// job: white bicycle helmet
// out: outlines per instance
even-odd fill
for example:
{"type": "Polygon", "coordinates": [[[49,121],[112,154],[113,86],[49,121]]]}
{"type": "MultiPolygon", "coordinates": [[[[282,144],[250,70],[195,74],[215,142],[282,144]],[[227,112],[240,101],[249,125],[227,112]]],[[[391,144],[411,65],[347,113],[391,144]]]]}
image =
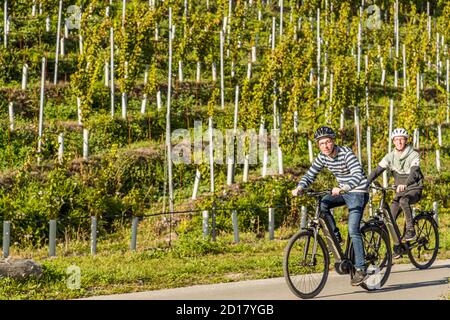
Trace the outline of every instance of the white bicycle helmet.
{"type": "Polygon", "coordinates": [[[402,128],[398,128],[394,129],[391,135],[391,139],[394,139],[396,137],[405,137],[407,140],[409,137],[409,135],[406,129],[402,128]]]}

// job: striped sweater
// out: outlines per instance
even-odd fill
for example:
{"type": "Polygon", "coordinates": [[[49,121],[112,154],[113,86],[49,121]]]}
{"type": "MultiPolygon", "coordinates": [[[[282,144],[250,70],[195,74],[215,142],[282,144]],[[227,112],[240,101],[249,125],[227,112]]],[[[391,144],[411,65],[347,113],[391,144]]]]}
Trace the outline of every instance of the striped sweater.
{"type": "Polygon", "coordinates": [[[339,184],[339,187],[344,190],[350,192],[368,192],[366,187],[367,179],[363,169],[357,158],[353,152],[349,147],[335,145],[337,152],[336,156],[332,158],[321,153],[316,158],[311,166],[306,173],[301,179],[298,186],[304,189],[308,188],[314,181],[317,175],[324,167],[331,171],[331,172],[336,178],[339,184]]]}

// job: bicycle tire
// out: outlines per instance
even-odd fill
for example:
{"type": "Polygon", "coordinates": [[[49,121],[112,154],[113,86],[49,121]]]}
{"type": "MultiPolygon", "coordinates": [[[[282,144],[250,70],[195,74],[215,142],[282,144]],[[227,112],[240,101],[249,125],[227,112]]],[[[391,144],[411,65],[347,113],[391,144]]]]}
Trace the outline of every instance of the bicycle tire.
{"type": "Polygon", "coordinates": [[[312,265],[308,265],[308,259],[311,255],[314,241],[314,233],[310,230],[302,230],[291,237],[291,238],[285,250],[283,264],[283,269],[285,280],[292,293],[303,299],[309,299],[318,295],[326,284],[329,271],[329,263],[330,259],[328,250],[324,241],[320,235],[317,235],[317,243],[316,258],[312,265]],[[321,281],[314,282],[312,286],[310,284],[310,290],[305,290],[299,286],[303,283],[312,283],[312,279],[306,279],[307,281],[297,281],[300,276],[305,275],[306,278],[314,276],[318,276],[321,281]],[[305,255],[305,250],[302,250],[302,241],[305,241],[306,253],[306,259],[304,259],[305,255]],[[318,271],[311,269],[316,267],[318,264],[320,272],[307,272],[310,271],[318,271]],[[298,260],[299,256],[301,260],[298,260]]]}
{"type": "Polygon", "coordinates": [[[419,269],[426,269],[430,267],[434,262],[436,260],[439,248],[439,233],[437,224],[431,216],[427,215],[419,215],[414,218],[414,226],[416,230],[417,239],[410,243],[408,250],[408,256],[412,264],[419,269]],[[432,249],[431,258],[425,263],[423,263],[419,260],[421,259],[420,254],[421,248],[425,248],[425,250],[431,251],[432,249]],[[428,250],[426,247],[429,243],[433,242],[433,237],[430,238],[431,233],[426,234],[427,231],[434,233],[434,248],[428,250]],[[424,226],[425,222],[429,224],[429,229],[424,231],[424,226]],[[418,253],[418,258],[415,254],[417,248],[419,248],[418,253]],[[423,221],[422,227],[421,224],[422,219],[423,221]]]}
{"type": "MultiPolygon", "coordinates": [[[[379,289],[384,286],[388,279],[389,278],[392,266],[392,253],[390,244],[389,233],[382,229],[381,227],[373,225],[362,226],[361,232],[364,244],[365,260],[365,264],[368,270],[373,272],[360,286],[368,291],[374,291],[379,289]]],[[[354,261],[354,252],[352,247],[350,251],[352,261],[354,261]]]]}

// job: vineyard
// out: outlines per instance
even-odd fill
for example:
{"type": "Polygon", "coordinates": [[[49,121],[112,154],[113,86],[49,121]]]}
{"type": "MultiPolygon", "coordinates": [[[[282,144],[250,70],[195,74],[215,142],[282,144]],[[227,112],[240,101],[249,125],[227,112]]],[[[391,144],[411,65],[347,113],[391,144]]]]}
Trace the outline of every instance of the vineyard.
{"type": "MultiPolygon", "coordinates": [[[[205,213],[214,218],[213,235],[230,233],[236,224],[242,230],[264,235],[272,219],[275,228],[298,225],[302,203],[294,202],[289,193],[318,152],[311,138],[319,125],[328,124],[338,132],[337,143],[352,147],[368,174],[391,148],[390,133],[394,127],[403,126],[411,133],[413,146],[420,151],[426,187],[420,208],[438,207],[443,231],[448,230],[450,179],[450,80],[450,23],[450,2],[442,0],[429,1],[237,0],[186,0],[182,1],[96,0],[2,0],[0,42],[0,220],[8,223],[11,243],[17,247],[44,246],[52,234],[60,243],[72,239],[92,240],[91,226],[95,220],[98,237],[106,237],[119,229],[118,224],[129,224],[135,230],[139,221],[148,220],[155,239],[205,230],[205,213]]],[[[323,174],[314,186],[319,189],[334,186],[330,175],[323,174]]]]}

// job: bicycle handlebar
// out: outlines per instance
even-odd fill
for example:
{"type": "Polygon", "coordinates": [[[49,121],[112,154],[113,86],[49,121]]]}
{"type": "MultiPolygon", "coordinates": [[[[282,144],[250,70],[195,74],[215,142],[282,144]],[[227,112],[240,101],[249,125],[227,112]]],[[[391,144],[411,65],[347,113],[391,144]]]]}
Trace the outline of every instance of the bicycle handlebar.
{"type": "Polygon", "coordinates": [[[389,186],[385,187],[383,187],[380,185],[376,185],[372,184],[371,186],[370,184],[370,188],[377,190],[384,191],[388,190],[392,190],[396,191],[397,189],[398,188],[394,185],[389,186]]]}
{"type": "Polygon", "coordinates": [[[312,197],[321,197],[326,195],[331,194],[331,190],[316,191],[312,190],[305,190],[303,194],[312,197]]]}

